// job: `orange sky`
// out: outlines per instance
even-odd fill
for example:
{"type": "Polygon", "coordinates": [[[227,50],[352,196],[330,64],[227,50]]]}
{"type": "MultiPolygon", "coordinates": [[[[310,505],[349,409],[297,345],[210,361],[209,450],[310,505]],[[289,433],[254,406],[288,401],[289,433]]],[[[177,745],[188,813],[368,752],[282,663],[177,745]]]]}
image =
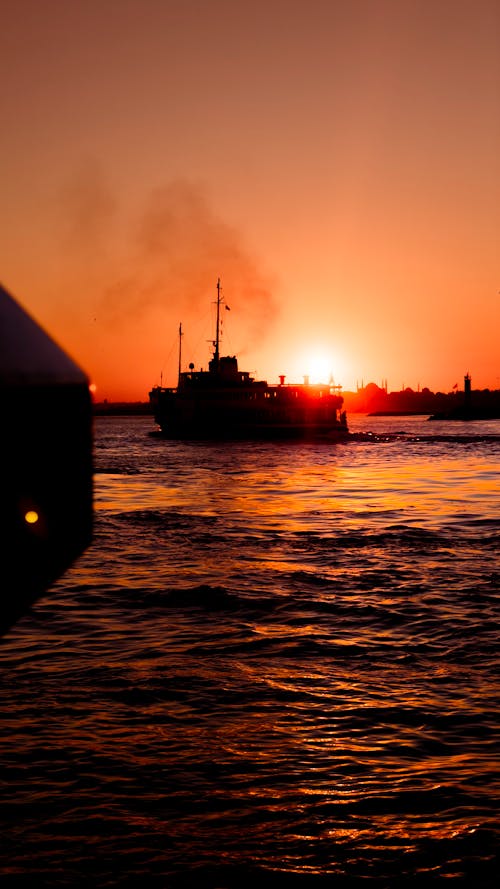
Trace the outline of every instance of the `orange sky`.
{"type": "Polygon", "coordinates": [[[96,398],[145,400],[153,383],[175,383],[178,323],[184,323],[184,360],[207,367],[217,276],[231,311],[224,313],[224,351],[240,355],[240,367],[275,382],[282,372],[291,381],[313,372],[314,355],[347,390],[361,382],[388,380],[389,389],[419,385],[447,391],[470,370],[474,388],[500,388],[500,2],[494,0],[140,0],[17,0],[3,8],[0,38],[1,182],[0,280],[78,361],[98,386],[96,398]]]}

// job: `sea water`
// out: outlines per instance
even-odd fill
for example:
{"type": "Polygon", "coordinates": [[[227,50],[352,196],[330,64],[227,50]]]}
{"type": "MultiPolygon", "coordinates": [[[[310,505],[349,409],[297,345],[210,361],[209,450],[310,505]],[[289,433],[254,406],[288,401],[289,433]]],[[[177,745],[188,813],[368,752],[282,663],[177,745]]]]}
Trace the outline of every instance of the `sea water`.
{"type": "Polygon", "coordinates": [[[500,422],[459,424],[430,423],[424,418],[352,417],[349,425],[355,436],[346,443],[179,443],[154,436],[150,417],[97,418],[95,425],[95,541],[85,554],[0,644],[2,822],[0,864],[1,886],[303,887],[430,885],[487,887],[497,885],[498,801],[498,649],[500,505],[500,422]]]}

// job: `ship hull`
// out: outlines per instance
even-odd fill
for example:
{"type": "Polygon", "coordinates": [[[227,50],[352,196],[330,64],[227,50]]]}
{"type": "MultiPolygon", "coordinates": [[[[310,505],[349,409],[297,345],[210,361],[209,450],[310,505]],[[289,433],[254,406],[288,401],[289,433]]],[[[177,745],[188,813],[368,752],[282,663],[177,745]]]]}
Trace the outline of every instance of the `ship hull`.
{"type": "Polygon", "coordinates": [[[176,440],[219,441],[243,440],[256,441],[284,441],[288,440],[321,441],[341,441],[346,439],[349,435],[348,429],[344,426],[332,427],[323,427],[315,425],[306,426],[302,425],[277,425],[273,424],[251,425],[227,425],[214,427],[213,425],[201,428],[197,425],[185,425],[177,426],[170,424],[163,424],[157,421],[162,437],[176,440]]]}

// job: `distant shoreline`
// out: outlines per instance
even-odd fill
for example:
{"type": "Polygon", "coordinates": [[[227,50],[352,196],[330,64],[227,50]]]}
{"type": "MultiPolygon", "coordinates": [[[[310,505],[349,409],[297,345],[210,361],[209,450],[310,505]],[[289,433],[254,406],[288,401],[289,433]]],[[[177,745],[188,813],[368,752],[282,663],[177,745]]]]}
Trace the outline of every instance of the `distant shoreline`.
{"type": "MultiPolygon", "coordinates": [[[[419,417],[426,416],[430,419],[455,420],[475,420],[500,419],[500,413],[496,411],[475,414],[474,412],[465,417],[461,414],[448,414],[444,412],[432,416],[430,411],[419,411],[403,410],[385,411],[381,410],[375,411],[359,410],[351,407],[348,413],[352,415],[359,414],[365,414],[371,417],[419,417]]],[[[153,416],[149,402],[121,402],[111,403],[93,403],[93,416],[153,416]]]]}
{"type": "Polygon", "coordinates": [[[142,415],[152,415],[151,408],[149,402],[99,402],[93,404],[93,412],[95,416],[142,415]]]}

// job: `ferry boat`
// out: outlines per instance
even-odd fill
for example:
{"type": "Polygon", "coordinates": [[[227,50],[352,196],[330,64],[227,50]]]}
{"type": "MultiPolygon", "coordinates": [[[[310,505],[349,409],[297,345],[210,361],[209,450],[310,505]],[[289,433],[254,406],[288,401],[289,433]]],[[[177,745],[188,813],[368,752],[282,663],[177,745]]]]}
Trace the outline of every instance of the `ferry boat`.
{"type": "Polygon", "coordinates": [[[270,385],[265,381],[254,379],[249,372],[239,370],[237,357],[220,355],[221,329],[221,307],[224,303],[219,278],[217,282],[216,325],[213,354],[207,370],[196,370],[192,362],[186,372],[181,370],[182,325],[179,326],[179,357],[178,382],[176,387],[154,386],[149,393],[149,402],[156,422],[166,437],[177,439],[315,439],[342,440],[349,435],[340,387],[330,384],[310,384],[305,376],[303,384],[285,384],[285,375],[279,376],[280,384],[270,385]]]}

